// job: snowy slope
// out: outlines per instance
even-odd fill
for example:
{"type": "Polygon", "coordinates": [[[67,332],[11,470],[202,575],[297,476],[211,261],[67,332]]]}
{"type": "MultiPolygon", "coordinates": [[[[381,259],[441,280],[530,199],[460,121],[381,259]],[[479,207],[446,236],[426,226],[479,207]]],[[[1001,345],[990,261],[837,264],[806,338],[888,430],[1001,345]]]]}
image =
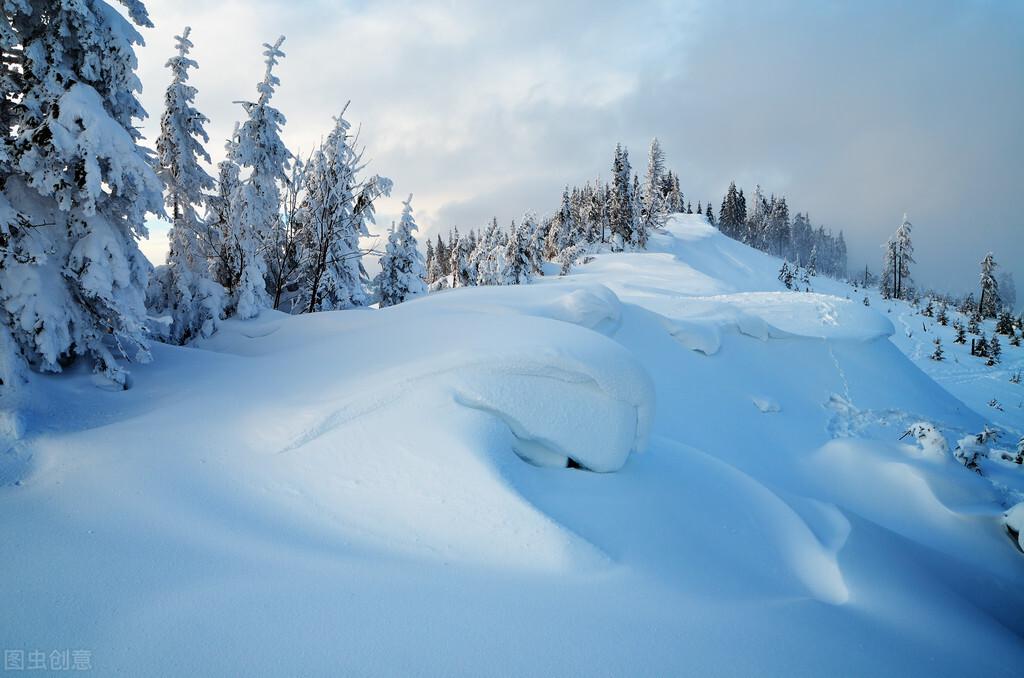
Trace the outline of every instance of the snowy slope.
{"type": "Polygon", "coordinates": [[[11,649],[89,648],[100,675],[674,675],[683,674],[1017,675],[1024,659],[1024,561],[999,522],[1007,503],[1021,487],[1019,469],[1003,469],[998,485],[898,438],[911,423],[928,420],[951,441],[980,430],[991,414],[966,405],[906,357],[901,316],[865,306],[840,283],[816,282],[817,293],[786,292],[776,280],[778,261],[723,237],[696,217],[677,217],[643,254],[603,254],[567,278],[544,278],[532,286],[455,289],[381,311],[350,311],[232,323],[200,349],[157,347],[154,364],[135,368],[135,388],[119,394],[98,390],[85,372],[34,381],[24,440],[0,455],[0,542],[4,544],[0,636],[11,649]]]}

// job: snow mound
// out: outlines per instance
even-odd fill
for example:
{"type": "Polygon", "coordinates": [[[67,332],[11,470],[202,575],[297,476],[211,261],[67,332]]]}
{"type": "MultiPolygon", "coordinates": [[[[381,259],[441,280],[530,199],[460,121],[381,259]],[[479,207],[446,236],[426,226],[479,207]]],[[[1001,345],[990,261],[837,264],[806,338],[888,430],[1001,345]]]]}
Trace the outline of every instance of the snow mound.
{"type": "Polygon", "coordinates": [[[776,413],[781,411],[781,408],[777,401],[773,399],[765,397],[753,397],[752,400],[754,404],[761,413],[776,413]]]}
{"type": "Polygon", "coordinates": [[[1017,504],[1011,508],[1004,514],[1003,523],[1018,549],[1024,554],[1024,502],[1017,504]]]}
{"type": "Polygon", "coordinates": [[[562,277],[543,285],[476,287],[446,290],[416,301],[422,312],[425,307],[444,312],[459,311],[492,314],[514,313],[547,318],[573,324],[608,335],[612,334],[621,322],[622,304],[617,295],[605,285],[593,283],[566,282],[562,277]]]}

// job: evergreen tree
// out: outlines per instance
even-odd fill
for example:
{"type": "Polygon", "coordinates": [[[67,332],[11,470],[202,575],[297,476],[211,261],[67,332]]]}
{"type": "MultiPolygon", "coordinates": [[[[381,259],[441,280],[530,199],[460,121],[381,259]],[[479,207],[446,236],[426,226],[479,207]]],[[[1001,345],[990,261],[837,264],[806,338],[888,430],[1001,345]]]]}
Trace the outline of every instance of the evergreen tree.
{"type": "Polygon", "coordinates": [[[449,251],[447,245],[442,239],[440,234],[438,234],[435,249],[435,260],[441,277],[446,276],[450,273],[449,268],[449,251]]]}
{"type": "Polygon", "coordinates": [[[930,356],[932,360],[940,361],[944,360],[944,353],[941,344],[941,340],[938,336],[932,341],[935,347],[933,352],[930,356]]]}
{"type": "Polygon", "coordinates": [[[973,343],[973,349],[972,354],[979,357],[989,357],[989,344],[984,334],[981,334],[978,340],[973,343]]]}
{"type": "Polygon", "coordinates": [[[211,278],[207,253],[213,242],[209,231],[196,212],[196,207],[206,202],[205,192],[214,189],[214,180],[199,164],[200,159],[210,162],[210,158],[203,145],[209,139],[203,125],[209,120],[194,108],[196,89],[188,84],[188,69],[197,67],[197,63],[188,56],[193,44],[189,38],[191,29],[187,26],[176,39],[177,55],[168,60],[166,66],[172,71],[172,81],[165,93],[165,107],[156,144],[158,172],[166,185],[165,206],[171,219],[170,244],[167,267],[167,286],[155,311],[170,315],[172,319],[168,337],[172,342],[182,344],[197,336],[208,336],[213,333],[223,313],[224,289],[211,278]]]}
{"type": "Polygon", "coordinates": [[[528,212],[523,216],[521,228],[524,238],[526,238],[528,243],[529,258],[531,266],[531,273],[535,275],[543,275],[543,269],[545,245],[545,231],[538,225],[536,217],[533,213],[528,212]]]}
{"type": "Polygon", "coordinates": [[[265,70],[263,80],[257,85],[258,97],[256,101],[241,103],[248,117],[241,125],[231,150],[231,160],[248,174],[239,184],[231,197],[234,234],[238,249],[237,255],[241,267],[233,302],[235,314],[242,319],[254,318],[262,309],[272,306],[267,291],[266,250],[277,236],[281,203],[279,185],[287,181],[287,172],[292,155],[279,137],[286,118],[269,103],[280,81],[272,72],[284,53],[280,48],[284,40],[283,35],[274,44],[264,43],[265,70]]]}
{"type": "Polygon", "coordinates": [[[369,302],[366,290],[366,274],[361,262],[360,238],[369,234],[367,223],[374,223],[375,201],[390,194],[393,182],[376,174],[364,180],[359,175],[364,168],[362,154],[353,148],[354,140],[343,108],[331,132],[311,158],[306,178],[307,188],[302,210],[305,224],[301,245],[302,253],[298,276],[299,290],[292,307],[292,312],[309,312],[344,309],[363,306],[369,302]]]}
{"type": "Polygon", "coordinates": [[[377,286],[380,296],[379,306],[382,308],[399,304],[412,298],[426,293],[424,262],[418,248],[414,233],[417,227],[412,215],[412,194],[403,204],[403,209],[399,224],[391,228],[385,253],[380,259],[381,271],[377,278],[377,286]]]}
{"type": "Polygon", "coordinates": [[[714,227],[716,224],[715,216],[713,212],[712,204],[709,201],[706,206],[705,215],[709,224],[714,227]]]}
{"type": "Polygon", "coordinates": [[[613,240],[613,249],[620,250],[637,242],[637,216],[635,206],[636,201],[631,180],[632,172],[628,156],[628,151],[618,144],[615,151],[612,169],[612,182],[609,221],[611,233],[613,240]]]}
{"type": "Polygon", "coordinates": [[[662,191],[662,185],[665,172],[664,154],[656,137],[651,141],[647,170],[644,182],[641,203],[640,229],[646,233],[653,229],[659,229],[664,227],[668,215],[666,199],[662,191]]]}
{"type": "Polygon", "coordinates": [[[989,252],[981,263],[981,271],[980,278],[981,294],[978,305],[978,312],[982,318],[995,318],[1001,307],[1001,303],[997,281],[995,277],[995,269],[997,265],[994,260],[993,253],[989,252]]]}
{"type": "Polygon", "coordinates": [[[999,363],[1001,359],[1001,351],[1002,353],[1001,345],[997,336],[994,333],[988,345],[988,349],[987,354],[988,358],[987,365],[993,366],[999,363]]]}
{"type": "Polygon", "coordinates": [[[434,268],[435,260],[434,250],[432,240],[428,239],[427,242],[425,258],[426,280],[428,286],[436,280],[436,276],[432,276],[431,269],[434,268]]]}
{"type": "Polygon", "coordinates": [[[768,215],[768,229],[767,233],[768,247],[767,251],[771,254],[782,257],[786,255],[790,239],[790,228],[789,211],[784,197],[772,202],[770,211],[768,215]]]}
{"type": "Polygon", "coordinates": [[[762,250],[766,249],[766,241],[768,205],[761,191],[761,187],[757,184],[752,199],[752,203],[745,222],[742,242],[752,247],[762,250]]]}
{"type": "Polygon", "coordinates": [[[954,343],[962,344],[966,344],[966,333],[963,324],[958,321],[953,324],[953,326],[956,334],[955,335],[954,343]]]}
{"type": "Polygon", "coordinates": [[[903,220],[894,234],[885,245],[885,257],[883,263],[883,274],[882,278],[883,294],[886,298],[906,299],[910,297],[910,291],[912,284],[910,277],[910,264],[915,263],[913,256],[913,246],[911,240],[911,230],[912,226],[905,214],[903,220]]]}
{"type": "Polygon", "coordinates": [[[469,264],[469,251],[470,241],[468,236],[458,236],[456,232],[456,239],[450,249],[450,267],[452,278],[452,287],[464,287],[475,284],[475,275],[471,275],[469,264]]]}
{"type": "Polygon", "coordinates": [[[475,272],[475,284],[480,285],[496,285],[502,283],[504,265],[504,246],[496,218],[494,218],[489,226],[482,234],[470,257],[470,269],[475,272]]]}
{"type": "Polygon", "coordinates": [[[743,226],[745,218],[741,213],[739,206],[740,195],[736,187],[735,182],[730,182],[730,184],[721,206],[719,214],[719,229],[726,235],[733,238],[738,238],[743,226]]]}
{"type": "Polygon", "coordinates": [[[515,285],[529,283],[531,276],[532,264],[531,259],[529,234],[526,228],[518,226],[513,222],[511,226],[510,233],[506,246],[504,258],[505,266],[503,273],[503,284],[515,285]]]}
{"type": "Polygon", "coordinates": [[[1007,311],[1003,311],[999,316],[995,329],[996,332],[1008,336],[1014,335],[1014,323],[1012,315],[1007,311]]]}
{"type": "Polygon", "coordinates": [[[127,375],[115,356],[140,362],[149,361],[144,302],[149,267],[136,242],[147,233],[143,222],[147,212],[162,215],[162,185],[139,144],[140,134],[133,122],[146,116],[134,93],[140,89],[133,46],[144,42],[134,26],[152,26],[144,6],[140,1],[126,2],[127,19],[102,0],[7,1],[2,31],[5,65],[0,83],[5,95],[1,109],[7,135],[0,152],[3,191],[0,206],[0,318],[14,350],[37,370],[57,372],[74,357],[91,357],[95,370],[117,384],[127,386],[127,375]]]}
{"type": "Polygon", "coordinates": [[[973,297],[973,293],[969,293],[964,299],[960,305],[958,310],[963,314],[969,316],[975,315],[977,311],[977,305],[973,297]]]}
{"type": "Polygon", "coordinates": [[[555,260],[562,250],[574,244],[573,236],[578,227],[571,207],[568,186],[563,192],[560,210],[550,224],[545,242],[545,257],[550,260],[555,260]]]}
{"type": "Polygon", "coordinates": [[[941,326],[947,326],[949,321],[947,310],[947,306],[945,302],[943,302],[940,307],[937,319],[941,326]]]}

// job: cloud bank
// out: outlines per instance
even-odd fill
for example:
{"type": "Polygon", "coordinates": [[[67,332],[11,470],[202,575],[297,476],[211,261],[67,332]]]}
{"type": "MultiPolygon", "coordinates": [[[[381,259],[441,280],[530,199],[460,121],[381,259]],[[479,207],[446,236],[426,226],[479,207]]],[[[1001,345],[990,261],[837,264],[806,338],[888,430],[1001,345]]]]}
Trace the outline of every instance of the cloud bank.
{"type": "MultiPolygon", "coordinates": [[[[659,136],[688,199],[719,203],[729,181],[787,195],[791,206],[848,237],[851,266],[879,267],[881,244],[907,211],[916,227],[918,281],[957,292],[975,286],[978,262],[988,250],[1024,284],[1024,219],[1015,199],[1024,180],[1024,3],[942,2],[633,2],[504,3],[440,1],[335,2],[308,0],[205,3],[197,0],[150,0],[147,4],[155,24],[139,54],[148,139],[155,140],[173,35],[191,24],[200,68],[194,75],[199,107],[211,118],[211,153],[216,161],[240,111],[237,100],[251,99],[262,72],[261,43],[286,34],[277,104],[289,119],[284,136],[292,148],[308,152],[330,128],[332,119],[350,99],[349,117],[360,123],[373,170],[395,179],[396,195],[379,210],[382,229],[400,212],[399,198],[413,192],[417,218],[426,233],[479,226],[494,216],[505,224],[526,210],[553,211],[563,186],[608,174],[614,143],[624,142],[639,167],[651,137],[659,136]]],[[[160,261],[167,245],[158,226],[146,254],[160,261]]]]}

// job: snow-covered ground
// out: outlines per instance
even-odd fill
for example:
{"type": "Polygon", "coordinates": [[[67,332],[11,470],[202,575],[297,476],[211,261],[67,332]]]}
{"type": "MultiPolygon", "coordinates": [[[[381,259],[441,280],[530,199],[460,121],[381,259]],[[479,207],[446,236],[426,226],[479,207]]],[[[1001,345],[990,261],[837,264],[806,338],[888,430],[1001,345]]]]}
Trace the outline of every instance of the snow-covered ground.
{"type": "Polygon", "coordinates": [[[153,364],[134,367],[131,391],[104,392],[84,370],[33,381],[22,440],[0,455],[1,644],[26,650],[89,649],[96,673],[127,675],[1019,675],[1024,659],[1024,558],[1008,537],[1000,517],[1024,488],[1021,468],[986,459],[983,476],[901,434],[917,421],[933,424],[950,444],[992,422],[1016,436],[1024,429],[1024,387],[1008,380],[1024,363],[1022,350],[1004,345],[1004,365],[990,369],[953,342],[951,329],[921,326],[909,305],[873,299],[870,308],[845,284],[816,279],[813,293],[785,291],[776,278],[780,262],[719,235],[699,217],[677,217],[644,253],[601,255],[566,278],[546,277],[527,287],[460,288],[390,308],[233,322],[199,349],[157,346],[153,364]],[[942,334],[949,361],[928,360],[935,332],[942,334]]]}

